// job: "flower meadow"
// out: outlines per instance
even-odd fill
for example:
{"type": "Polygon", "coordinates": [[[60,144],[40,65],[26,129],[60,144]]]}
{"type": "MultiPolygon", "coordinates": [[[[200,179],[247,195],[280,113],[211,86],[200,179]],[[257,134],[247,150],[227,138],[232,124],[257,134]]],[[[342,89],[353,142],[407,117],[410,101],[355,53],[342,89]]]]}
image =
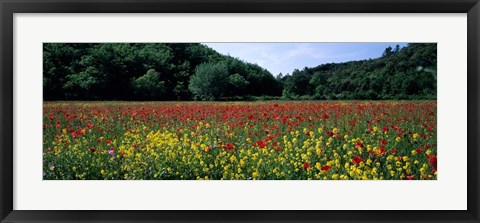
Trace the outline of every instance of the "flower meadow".
{"type": "Polygon", "coordinates": [[[337,101],[315,102],[269,101],[265,102],[45,102],[43,110],[43,180],[101,180],[314,180],[437,180],[437,101],[337,101]]]}

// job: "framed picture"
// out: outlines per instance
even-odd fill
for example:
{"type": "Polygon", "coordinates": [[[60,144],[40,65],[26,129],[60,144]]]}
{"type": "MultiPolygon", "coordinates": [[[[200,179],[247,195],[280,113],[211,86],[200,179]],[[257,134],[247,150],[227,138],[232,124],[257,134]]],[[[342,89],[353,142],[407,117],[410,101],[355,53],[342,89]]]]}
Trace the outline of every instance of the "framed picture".
{"type": "Polygon", "coordinates": [[[479,1],[343,1],[339,2],[319,1],[142,1],[2,1],[1,6],[1,157],[1,222],[95,222],[172,222],[226,221],[257,222],[263,221],[314,222],[423,221],[478,222],[478,167],[479,1]]]}

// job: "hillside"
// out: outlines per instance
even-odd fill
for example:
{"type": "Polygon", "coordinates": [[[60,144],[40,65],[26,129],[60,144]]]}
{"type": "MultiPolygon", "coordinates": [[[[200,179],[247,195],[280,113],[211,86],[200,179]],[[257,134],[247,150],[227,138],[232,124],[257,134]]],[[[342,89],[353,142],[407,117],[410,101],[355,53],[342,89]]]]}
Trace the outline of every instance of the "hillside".
{"type": "Polygon", "coordinates": [[[275,77],[267,70],[259,66],[228,55],[223,55],[202,44],[196,43],[44,43],[43,78],[44,100],[200,100],[245,99],[255,96],[272,96],[285,99],[359,100],[398,99],[436,99],[436,73],[437,53],[436,44],[409,44],[403,48],[386,48],[381,57],[367,60],[325,64],[314,67],[306,67],[302,70],[296,69],[289,75],[275,77]]]}
{"type": "Polygon", "coordinates": [[[387,48],[380,58],[358,61],[325,64],[310,68],[306,67],[301,70],[294,70],[292,74],[281,78],[284,87],[283,92],[283,97],[294,99],[327,99],[331,100],[340,99],[357,99],[361,100],[366,99],[372,100],[381,99],[436,99],[436,78],[437,56],[437,48],[436,44],[424,44],[417,43],[409,44],[403,48],[387,48]]]}

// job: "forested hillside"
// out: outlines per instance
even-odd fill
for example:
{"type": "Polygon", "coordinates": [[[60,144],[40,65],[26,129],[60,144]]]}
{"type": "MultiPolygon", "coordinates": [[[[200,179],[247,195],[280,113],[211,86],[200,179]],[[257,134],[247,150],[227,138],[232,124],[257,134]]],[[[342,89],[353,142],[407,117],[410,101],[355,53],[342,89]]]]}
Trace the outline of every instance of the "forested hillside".
{"type": "Polygon", "coordinates": [[[221,54],[206,46],[198,43],[69,43],[44,43],[43,79],[44,100],[209,100],[232,99],[249,99],[253,96],[267,96],[265,98],[302,99],[358,99],[362,100],[391,99],[436,99],[436,44],[411,44],[403,48],[387,48],[380,58],[351,62],[324,64],[316,67],[293,71],[291,75],[280,75],[275,78],[269,71],[255,64],[245,62],[240,59],[221,54]]]}
{"type": "Polygon", "coordinates": [[[388,47],[380,58],[358,61],[325,64],[310,68],[306,67],[301,70],[294,70],[291,75],[288,75],[281,78],[283,85],[283,97],[294,99],[327,99],[331,100],[340,99],[345,99],[349,100],[356,99],[362,100],[367,99],[371,100],[382,99],[436,99],[436,83],[437,49],[436,44],[408,44],[408,46],[400,49],[398,46],[394,49],[388,47]]]}
{"type": "MultiPolygon", "coordinates": [[[[212,79],[224,78],[219,83],[226,86],[205,86],[221,88],[220,95],[216,94],[213,96],[256,95],[280,95],[282,90],[272,74],[260,66],[242,61],[233,57],[222,55],[204,45],[196,43],[168,43],[164,44],[150,43],[87,44],[83,43],[74,44],[46,43],[44,47],[44,100],[191,100],[195,98],[190,89],[197,87],[195,86],[189,87],[190,78],[195,74],[197,66],[204,64],[204,66],[221,64],[223,69],[227,69],[225,77],[212,74],[212,79]]],[[[219,99],[199,95],[197,99],[219,99]]]]}

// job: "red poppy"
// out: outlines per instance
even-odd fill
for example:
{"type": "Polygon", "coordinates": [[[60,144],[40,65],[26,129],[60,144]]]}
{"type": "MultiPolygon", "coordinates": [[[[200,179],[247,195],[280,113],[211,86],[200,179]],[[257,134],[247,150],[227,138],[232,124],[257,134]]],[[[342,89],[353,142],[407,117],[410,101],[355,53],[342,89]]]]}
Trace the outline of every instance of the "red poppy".
{"type": "Polygon", "coordinates": [[[80,130],[72,132],[72,138],[77,138],[75,137],[80,136],[84,134],[85,132],[85,130],[81,129],[83,130],[80,130]]]}
{"type": "Polygon", "coordinates": [[[377,155],[380,155],[378,156],[385,154],[386,153],[386,149],[382,146],[381,146],[377,155]]]}
{"type": "Polygon", "coordinates": [[[435,171],[437,168],[437,156],[435,155],[428,155],[428,161],[431,166],[434,167],[435,171]]]}
{"type": "Polygon", "coordinates": [[[419,148],[415,150],[417,154],[418,153],[421,153],[423,151],[422,148],[419,148]]]}
{"type": "Polygon", "coordinates": [[[229,143],[226,143],[228,144],[223,146],[224,149],[233,150],[235,147],[234,148],[233,144],[229,143]]]}
{"type": "Polygon", "coordinates": [[[323,119],[329,119],[329,115],[325,113],[324,112],[323,119]]]}
{"type": "Polygon", "coordinates": [[[361,141],[357,141],[355,148],[359,149],[357,148],[363,148],[364,146],[362,142],[361,141]]]}
{"type": "Polygon", "coordinates": [[[386,145],[387,143],[388,142],[384,139],[380,140],[380,142],[381,145],[386,145]]]}
{"type": "Polygon", "coordinates": [[[389,130],[388,126],[384,126],[386,127],[383,127],[382,131],[383,133],[387,133],[389,130]]]}
{"type": "Polygon", "coordinates": [[[281,151],[281,147],[277,147],[276,150],[277,151],[281,151]]]}
{"type": "Polygon", "coordinates": [[[308,137],[312,136],[310,134],[310,132],[306,132],[306,136],[308,137]]]}
{"type": "Polygon", "coordinates": [[[354,119],[350,125],[353,127],[356,126],[357,120],[355,117],[354,119]]]}
{"type": "Polygon", "coordinates": [[[109,139],[108,139],[104,141],[107,143],[105,144],[109,144],[113,141],[109,139]]]}
{"type": "Polygon", "coordinates": [[[331,166],[327,165],[323,166],[321,168],[322,171],[327,171],[331,169],[331,166]]]}
{"type": "Polygon", "coordinates": [[[303,166],[305,168],[303,169],[308,169],[310,166],[311,165],[307,162],[305,162],[303,166]]]}
{"type": "Polygon", "coordinates": [[[326,133],[328,136],[333,137],[334,133],[329,131],[326,131],[326,133]]]}
{"type": "Polygon", "coordinates": [[[397,150],[396,149],[392,149],[391,152],[392,154],[396,154],[397,152],[397,150]]]}
{"type": "Polygon", "coordinates": [[[355,157],[351,160],[353,164],[358,164],[364,160],[360,157],[358,156],[357,156],[355,157]]]}
{"type": "Polygon", "coordinates": [[[414,180],[415,175],[409,175],[411,176],[406,176],[406,179],[409,180],[414,180]]]}
{"type": "Polygon", "coordinates": [[[390,126],[396,131],[398,131],[400,129],[396,126],[394,125],[390,126]]]}
{"type": "Polygon", "coordinates": [[[266,142],[267,142],[271,141],[274,137],[275,136],[270,136],[265,139],[263,140],[266,142]]]}

